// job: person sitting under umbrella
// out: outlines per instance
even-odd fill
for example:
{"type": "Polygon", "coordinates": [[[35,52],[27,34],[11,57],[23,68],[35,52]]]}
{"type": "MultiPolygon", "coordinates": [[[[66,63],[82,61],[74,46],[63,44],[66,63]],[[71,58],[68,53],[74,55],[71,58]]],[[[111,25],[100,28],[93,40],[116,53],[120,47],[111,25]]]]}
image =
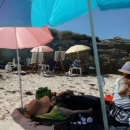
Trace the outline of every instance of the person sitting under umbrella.
{"type": "Polygon", "coordinates": [[[75,59],[72,64],[72,67],[79,67],[79,63],[78,59],[75,59]]]}

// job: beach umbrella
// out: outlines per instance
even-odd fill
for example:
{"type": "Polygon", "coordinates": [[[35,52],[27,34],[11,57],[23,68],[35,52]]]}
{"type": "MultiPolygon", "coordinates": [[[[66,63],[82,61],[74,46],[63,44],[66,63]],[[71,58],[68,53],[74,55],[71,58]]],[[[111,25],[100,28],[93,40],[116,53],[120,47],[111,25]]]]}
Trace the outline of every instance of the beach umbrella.
{"type": "Polygon", "coordinates": [[[78,57],[78,61],[79,59],[79,52],[84,51],[91,50],[91,48],[87,46],[83,45],[75,45],[71,47],[64,53],[66,54],[77,53],[78,57]]]}
{"type": "Polygon", "coordinates": [[[0,27],[30,27],[32,26],[31,21],[31,7],[32,1],[30,0],[0,0],[0,27]]]}
{"type": "MultiPolygon", "coordinates": [[[[58,25],[73,19],[83,15],[87,13],[88,13],[89,9],[88,10],[88,5],[87,0],[51,0],[32,0],[31,16],[31,20],[32,26],[40,27],[46,25],[54,26],[58,26],[58,25]]],[[[126,8],[130,8],[130,0],[91,0],[91,5],[92,9],[94,9],[98,7],[101,9],[99,10],[108,10],[113,9],[126,8]]]]}
{"type": "MultiPolygon", "coordinates": [[[[130,8],[130,0],[91,0],[91,4],[90,5],[90,0],[66,0],[67,1],[61,0],[32,0],[31,8],[31,25],[36,27],[40,27],[46,25],[56,26],[63,23],[80,16],[86,14],[89,10],[90,17],[90,21],[92,33],[93,46],[94,50],[95,61],[97,68],[98,81],[100,90],[101,100],[102,108],[104,108],[103,113],[104,125],[107,122],[104,99],[102,91],[102,86],[103,86],[101,82],[102,78],[100,74],[100,70],[99,65],[98,56],[96,44],[96,40],[95,38],[93,22],[92,13],[91,9],[94,9],[99,6],[100,9],[103,10],[115,9],[122,8],[130,8]]],[[[0,11],[3,15],[3,18],[7,16],[10,17],[10,15],[8,15],[8,12],[4,17],[4,13],[2,10],[6,1],[8,2],[9,0],[4,0],[0,6],[0,11]]],[[[9,6],[12,4],[8,4],[8,5],[5,9],[11,8],[10,11],[14,10],[13,6],[9,6]]],[[[6,19],[4,23],[2,26],[7,26],[7,21],[6,19]]],[[[19,1],[19,7],[20,5],[20,1],[22,0],[13,0],[10,2],[15,1],[19,1]]],[[[12,22],[10,22],[10,19],[8,19],[9,27],[12,22]]],[[[107,125],[105,125],[105,130],[109,130],[108,129],[107,125]]],[[[23,6],[22,6],[22,2],[20,7],[25,7],[23,6]]],[[[14,26],[16,26],[18,20],[15,25],[14,23],[14,26]]],[[[27,25],[27,22],[24,24],[27,25]]],[[[23,1],[27,1],[29,0],[25,0],[23,1]]],[[[16,20],[14,19],[13,19],[14,21],[16,20]]],[[[26,17],[29,18],[30,18],[30,17],[26,17]]]]}
{"type": "Polygon", "coordinates": [[[37,54],[37,60],[38,62],[39,52],[42,52],[40,53],[49,52],[53,52],[54,51],[51,47],[45,46],[38,46],[40,47],[35,47],[29,52],[34,52],[32,53],[36,52],[37,54]]]}
{"type": "Polygon", "coordinates": [[[54,51],[51,47],[45,46],[38,46],[40,47],[35,47],[29,52],[37,52],[37,53],[41,52],[45,53],[43,52],[53,52],[54,51]]]}
{"type": "MultiPolygon", "coordinates": [[[[85,14],[88,12],[87,1],[85,0],[53,0],[32,0],[31,20],[32,26],[40,27],[43,26],[48,25],[48,24],[52,26],[56,26],[63,23],[85,14]]],[[[95,9],[98,5],[97,0],[91,0],[93,5],[93,7],[91,8],[95,9]]]]}
{"type": "Polygon", "coordinates": [[[88,12],[89,12],[90,22],[91,26],[92,38],[94,54],[96,67],[98,83],[99,85],[100,95],[102,110],[104,122],[104,129],[107,130],[108,130],[108,126],[106,113],[104,97],[103,90],[103,78],[101,75],[100,71],[98,55],[97,51],[97,47],[94,29],[93,23],[92,10],[99,6],[100,9],[103,10],[119,9],[124,8],[130,8],[130,0],[90,0],[69,0],[63,1],[65,0],[37,0],[33,0],[32,3],[32,17],[31,15],[32,21],[32,25],[35,26],[39,26],[37,27],[43,26],[48,24],[52,26],[56,26],[63,23],[80,16],[88,12]]]}
{"type": "Polygon", "coordinates": [[[18,69],[19,81],[20,85],[21,101],[21,105],[23,108],[23,102],[22,91],[22,87],[20,71],[19,64],[19,54],[18,49],[29,48],[41,45],[46,44],[51,41],[52,41],[53,38],[47,26],[46,26],[42,28],[33,28],[29,27],[31,28],[20,27],[14,28],[16,27],[8,27],[0,28],[0,48],[16,49],[17,53],[18,69]]]}
{"type": "MultiPolygon", "coordinates": [[[[47,25],[56,26],[63,23],[88,13],[88,11],[87,0],[65,0],[67,1],[61,0],[0,0],[0,27],[32,27],[30,26],[37,27],[41,27],[47,25]]],[[[91,0],[92,9],[94,9],[98,7],[102,10],[116,9],[119,8],[129,8],[130,6],[130,0],[91,0]]]]}

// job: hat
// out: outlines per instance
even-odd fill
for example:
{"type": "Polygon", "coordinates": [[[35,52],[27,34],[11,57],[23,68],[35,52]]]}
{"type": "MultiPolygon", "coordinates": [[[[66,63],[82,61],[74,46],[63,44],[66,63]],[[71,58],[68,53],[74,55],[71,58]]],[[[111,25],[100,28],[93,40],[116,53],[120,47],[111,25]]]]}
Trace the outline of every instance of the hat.
{"type": "Polygon", "coordinates": [[[122,67],[122,68],[117,71],[127,74],[130,74],[130,61],[126,62],[122,67]]]}
{"type": "Polygon", "coordinates": [[[48,96],[45,96],[39,100],[37,99],[33,99],[28,105],[26,110],[28,113],[29,114],[32,116],[43,114],[47,113],[48,109],[49,111],[50,104],[50,100],[48,96]]]}

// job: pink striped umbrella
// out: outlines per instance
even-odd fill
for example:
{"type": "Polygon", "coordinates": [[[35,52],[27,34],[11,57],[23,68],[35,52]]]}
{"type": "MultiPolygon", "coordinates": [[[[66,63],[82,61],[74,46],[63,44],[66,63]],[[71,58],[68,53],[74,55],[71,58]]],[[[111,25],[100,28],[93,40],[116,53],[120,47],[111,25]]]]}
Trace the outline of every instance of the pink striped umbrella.
{"type": "Polygon", "coordinates": [[[29,52],[44,52],[42,53],[47,52],[51,52],[55,51],[51,48],[47,46],[38,46],[40,47],[35,47],[29,52]]]}

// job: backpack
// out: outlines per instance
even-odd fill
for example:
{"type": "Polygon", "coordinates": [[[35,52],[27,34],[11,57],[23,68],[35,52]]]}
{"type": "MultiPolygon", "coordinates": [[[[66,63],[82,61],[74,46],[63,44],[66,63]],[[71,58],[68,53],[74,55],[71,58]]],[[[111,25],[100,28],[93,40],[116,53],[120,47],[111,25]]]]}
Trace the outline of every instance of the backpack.
{"type": "Polygon", "coordinates": [[[41,99],[42,97],[47,96],[51,99],[52,95],[51,97],[51,90],[50,90],[46,87],[42,87],[38,88],[38,90],[36,92],[36,99],[41,99]]]}

